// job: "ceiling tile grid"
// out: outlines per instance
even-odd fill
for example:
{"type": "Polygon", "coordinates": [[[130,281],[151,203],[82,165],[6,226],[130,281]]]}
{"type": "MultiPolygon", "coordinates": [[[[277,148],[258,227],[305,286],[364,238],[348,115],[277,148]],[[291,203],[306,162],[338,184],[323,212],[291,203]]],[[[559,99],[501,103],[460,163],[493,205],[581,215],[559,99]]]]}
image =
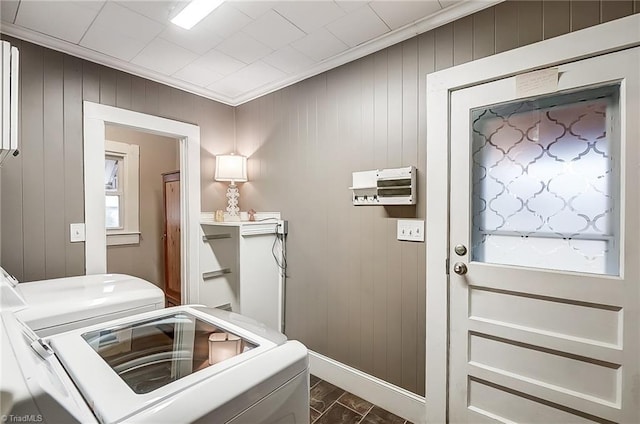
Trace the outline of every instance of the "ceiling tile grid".
{"type": "MultiPolygon", "coordinates": [[[[377,49],[386,47],[383,40],[393,34],[444,12],[443,4],[452,10],[461,4],[462,0],[379,0],[367,1],[349,0],[253,1],[231,0],[225,2],[189,31],[176,26],[169,21],[188,4],[188,0],[94,0],[90,1],[46,0],[1,0],[0,30],[11,35],[20,35],[31,41],[181,88],[225,103],[235,105],[318,73],[357,57],[359,51],[371,52],[372,44],[377,49]]],[[[466,9],[480,10],[501,0],[470,0],[485,4],[466,9]]]]}

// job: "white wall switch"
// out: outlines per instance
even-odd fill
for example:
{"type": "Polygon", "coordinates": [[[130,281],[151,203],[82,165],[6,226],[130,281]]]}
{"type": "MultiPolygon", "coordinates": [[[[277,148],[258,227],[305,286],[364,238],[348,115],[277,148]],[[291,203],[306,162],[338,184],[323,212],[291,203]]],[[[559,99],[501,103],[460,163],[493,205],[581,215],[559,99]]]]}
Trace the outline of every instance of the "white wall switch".
{"type": "Polygon", "coordinates": [[[83,223],[74,223],[70,224],[70,241],[73,242],[81,242],[85,241],[85,224],[83,223]]]}
{"type": "Polygon", "coordinates": [[[397,222],[397,239],[403,241],[409,241],[424,242],[424,220],[413,219],[409,220],[400,220],[400,218],[397,222]]]}

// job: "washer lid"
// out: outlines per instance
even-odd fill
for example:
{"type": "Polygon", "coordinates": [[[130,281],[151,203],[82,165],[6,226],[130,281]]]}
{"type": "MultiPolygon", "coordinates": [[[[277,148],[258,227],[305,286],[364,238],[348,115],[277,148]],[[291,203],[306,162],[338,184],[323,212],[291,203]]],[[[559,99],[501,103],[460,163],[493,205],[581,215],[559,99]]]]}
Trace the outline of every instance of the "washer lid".
{"type": "Polygon", "coordinates": [[[2,312],[0,322],[0,349],[2,361],[2,379],[0,379],[0,390],[3,394],[3,404],[8,398],[11,404],[3,414],[9,413],[14,416],[41,415],[42,422],[95,422],[95,418],[56,357],[47,350],[46,344],[11,312],[2,312]]]}
{"type": "Polygon", "coordinates": [[[160,289],[151,283],[136,277],[119,274],[100,274],[38,281],[18,284],[17,289],[22,295],[28,307],[17,315],[35,331],[42,329],[72,322],[80,321],[117,312],[154,304],[164,304],[164,294],[160,289]]]}
{"type": "MultiPolygon", "coordinates": [[[[182,306],[146,313],[52,336],[48,339],[56,354],[98,418],[104,422],[118,422],[157,405],[183,393],[188,387],[207,384],[241,370],[245,364],[259,360],[262,355],[279,347],[278,343],[248,331],[240,326],[223,320],[194,307],[182,306]]],[[[209,393],[192,399],[192,403],[201,403],[212,410],[220,407],[224,397],[209,393]]],[[[286,362],[262,366],[287,367],[286,362]]],[[[250,376],[242,375],[247,384],[252,385],[250,376]]],[[[216,391],[226,391],[227,387],[219,386],[216,391]]],[[[183,411],[186,418],[190,411],[183,411]]]]}

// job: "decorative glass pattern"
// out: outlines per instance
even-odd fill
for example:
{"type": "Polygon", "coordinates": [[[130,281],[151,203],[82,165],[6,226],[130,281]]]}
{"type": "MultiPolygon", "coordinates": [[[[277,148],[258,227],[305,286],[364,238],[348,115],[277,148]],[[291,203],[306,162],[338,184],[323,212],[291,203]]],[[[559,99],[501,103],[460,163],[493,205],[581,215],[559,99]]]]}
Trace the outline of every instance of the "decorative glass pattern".
{"type": "Polygon", "coordinates": [[[618,189],[617,152],[619,143],[615,139],[611,124],[617,109],[618,85],[580,92],[480,108],[472,111],[472,260],[484,262],[606,274],[618,274],[618,189]]]}

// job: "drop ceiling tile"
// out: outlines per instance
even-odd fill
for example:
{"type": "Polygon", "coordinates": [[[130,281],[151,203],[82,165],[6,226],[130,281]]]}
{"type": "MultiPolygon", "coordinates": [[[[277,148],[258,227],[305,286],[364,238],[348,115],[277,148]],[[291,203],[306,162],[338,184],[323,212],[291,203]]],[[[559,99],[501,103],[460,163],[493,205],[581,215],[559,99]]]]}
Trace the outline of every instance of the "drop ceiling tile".
{"type": "Polygon", "coordinates": [[[148,18],[112,2],[107,2],[80,42],[80,45],[129,62],[150,42],[163,30],[162,25],[148,18]]]}
{"type": "Polygon", "coordinates": [[[384,34],[390,31],[386,24],[379,18],[371,8],[366,5],[349,13],[345,16],[325,27],[341,40],[351,47],[353,47],[384,34]]]}
{"type": "Polygon", "coordinates": [[[223,41],[216,49],[230,56],[247,64],[250,64],[271,53],[272,49],[248,35],[242,32],[240,32],[223,41]]]}
{"type": "Polygon", "coordinates": [[[15,21],[16,24],[53,37],[74,43],[78,43],[100,11],[105,1],[94,2],[78,1],[59,2],[57,1],[22,1],[19,6],[17,15],[15,21]]]}
{"type": "Polygon", "coordinates": [[[212,50],[195,61],[194,64],[205,68],[213,72],[226,76],[246,66],[246,64],[223,53],[216,50],[212,50]]]}
{"type": "Polygon", "coordinates": [[[275,81],[280,78],[286,77],[286,74],[261,61],[258,61],[223,79],[207,87],[214,91],[226,91],[230,93],[237,93],[231,97],[235,97],[239,94],[243,94],[267,84],[275,81]]]}
{"type": "Polygon", "coordinates": [[[302,38],[306,34],[292,24],[280,15],[271,9],[256,20],[245,27],[243,31],[275,50],[285,46],[298,39],[302,38]]]}
{"type": "Polygon", "coordinates": [[[230,1],[229,4],[233,7],[254,19],[256,19],[271,9],[274,5],[279,3],[274,1],[244,1],[230,1]]]}
{"type": "Polygon", "coordinates": [[[440,3],[436,0],[431,0],[427,1],[379,1],[371,2],[370,6],[381,19],[392,29],[396,29],[441,10],[440,3]]]}
{"type": "Polygon", "coordinates": [[[178,14],[189,2],[185,0],[155,0],[151,1],[147,0],[125,0],[117,2],[121,5],[158,22],[162,24],[169,24],[171,18],[178,14]]]}
{"type": "Polygon", "coordinates": [[[139,53],[131,62],[136,64],[166,75],[170,75],[192,62],[197,58],[196,54],[184,48],[169,42],[161,38],[156,38],[139,53]]]}
{"type": "Polygon", "coordinates": [[[360,8],[368,3],[367,1],[349,0],[340,0],[335,2],[337,4],[344,10],[347,12],[350,12],[360,8]]]}
{"type": "Polygon", "coordinates": [[[192,84],[197,85],[202,87],[206,87],[225,77],[221,74],[216,73],[205,67],[195,63],[191,63],[172,75],[174,77],[192,84]]]}
{"type": "Polygon", "coordinates": [[[348,49],[348,46],[325,29],[320,29],[293,43],[292,42],[292,47],[306,55],[317,61],[321,61],[329,57],[342,52],[348,49]]]}
{"type": "Polygon", "coordinates": [[[300,2],[291,1],[287,2],[280,2],[274,8],[276,11],[306,33],[309,33],[326,25],[327,24],[336,20],[345,14],[345,11],[339,7],[336,3],[328,1],[308,1],[300,2]]]}
{"type": "Polygon", "coordinates": [[[13,23],[15,19],[18,8],[19,2],[18,0],[2,0],[0,3],[0,20],[6,22],[13,23]]]}
{"type": "Polygon", "coordinates": [[[287,46],[285,48],[278,50],[262,59],[262,61],[286,73],[291,74],[305,69],[310,67],[316,63],[316,61],[312,59],[291,47],[287,46]]]}
{"type": "Polygon", "coordinates": [[[160,35],[160,37],[175,44],[201,55],[209,51],[219,44],[222,40],[222,38],[214,33],[211,28],[204,26],[196,26],[190,30],[187,30],[170,23],[160,35]]]}
{"type": "Polygon", "coordinates": [[[197,29],[200,27],[206,27],[211,29],[216,34],[223,38],[226,38],[239,31],[253,20],[250,17],[234,8],[229,3],[225,2],[219,7],[192,28],[197,29]]]}

